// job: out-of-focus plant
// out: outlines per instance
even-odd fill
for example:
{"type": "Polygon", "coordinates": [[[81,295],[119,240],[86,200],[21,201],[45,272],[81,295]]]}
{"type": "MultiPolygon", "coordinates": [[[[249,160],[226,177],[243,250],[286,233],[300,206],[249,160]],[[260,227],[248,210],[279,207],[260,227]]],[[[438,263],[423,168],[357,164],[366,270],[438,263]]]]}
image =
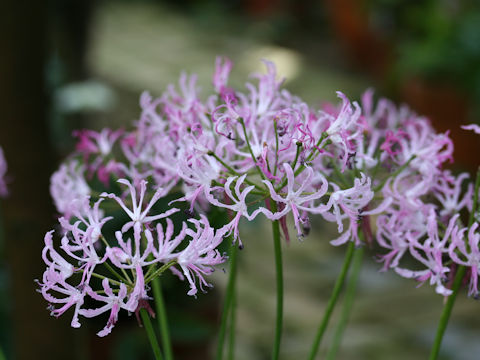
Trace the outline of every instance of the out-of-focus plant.
{"type": "Polygon", "coordinates": [[[373,30],[379,32],[393,47],[395,55],[393,67],[396,79],[402,79],[406,77],[418,77],[428,81],[453,84],[461,91],[469,96],[477,111],[480,111],[480,66],[480,3],[476,1],[432,1],[428,0],[416,1],[381,0],[367,1],[373,30]]]}

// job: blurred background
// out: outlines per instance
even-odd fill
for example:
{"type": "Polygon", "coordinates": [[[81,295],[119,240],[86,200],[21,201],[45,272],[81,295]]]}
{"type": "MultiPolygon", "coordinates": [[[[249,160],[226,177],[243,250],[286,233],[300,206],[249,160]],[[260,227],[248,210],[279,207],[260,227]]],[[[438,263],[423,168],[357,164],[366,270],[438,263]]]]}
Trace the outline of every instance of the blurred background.
{"type": "MultiPolygon", "coordinates": [[[[287,89],[314,105],[336,100],[336,89],[357,100],[366,88],[375,87],[377,96],[387,96],[399,103],[406,102],[419,113],[428,116],[439,132],[449,130],[455,142],[456,170],[474,171],[479,164],[477,137],[459,129],[459,125],[480,121],[480,6],[478,1],[430,0],[304,0],[149,0],[71,0],[29,1],[3,0],[0,5],[0,141],[9,165],[10,197],[0,203],[3,228],[0,245],[0,344],[8,359],[151,359],[151,354],[143,329],[139,329],[133,317],[123,316],[109,337],[95,337],[105,319],[83,321],[82,329],[69,328],[69,312],[58,320],[49,316],[44,299],[35,290],[34,279],[41,277],[44,266],[40,257],[45,232],[54,227],[56,219],[48,191],[49,176],[73,149],[72,130],[81,128],[128,127],[139,115],[138,95],[145,89],[158,97],[169,83],[176,82],[181,70],[197,74],[205,95],[212,89],[211,80],[216,55],[228,56],[235,64],[230,83],[241,90],[250,72],[262,69],[261,58],[274,61],[287,89]]],[[[357,299],[338,359],[426,359],[444,300],[428,286],[415,290],[415,283],[388,273],[379,273],[371,251],[362,271],[357,299]]],[[[328,243],[330,229],[315,224],[311,235],[302,243],[294,241],[285,246],[285,327],[282,349],[283,359],[305,358],[343,259],[344,248],[332,248],[328,243]]],[[[267,223],[258,222],[244,227],[245,248],[240,256],[236,359],[269,359],[273,335],[274,313],[274,262],[267,223]]],[[[177,359],[210,359],[213,352],[226,275],[220,271],[214,277],[216,288],[198,299],[189,298],[167,278],[164,287],[177,359]]],[[[442,359],[480,359],[478,302],[460,295],[444,342],[442,359]]]]}

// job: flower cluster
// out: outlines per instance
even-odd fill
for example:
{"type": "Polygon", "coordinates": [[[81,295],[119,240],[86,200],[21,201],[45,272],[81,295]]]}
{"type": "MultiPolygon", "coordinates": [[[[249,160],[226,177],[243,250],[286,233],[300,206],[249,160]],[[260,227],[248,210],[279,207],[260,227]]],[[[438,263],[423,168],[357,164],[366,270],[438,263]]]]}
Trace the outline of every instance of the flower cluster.
{"type": "Polygon", "coordinates": [[[47,233],[43,255],[47,268],[40,283],[41,292],[51,305],[52,315],[59,316],[72,306],[75,310],[71,326],[80,327],[79,316],[90,317],[110,311],[110,317],[100,336],[109,334],[121,308],[131,312],[146,306],[149,282],[168,268],[190,283],[189,296],[209,285],[204,277],[226,258],[216,249],[228,235],[242,247],[240,227],[242,218],[251,221],[260,216],[280,223],[285,239],[289,239],[287,218],[291,216],[298,239],[309,235],[310,217],[316,215],[337,225],[338,237],[330,242],[339,245],[352,241],[358,246],[377,240],[382,252],[383,269],[393,269],[402,276],[430,282],[444,296],[450,292],[445,282],[455,265],[470,266],[470,293],[476,295],[480,256],[478,226],[463,227],[458,213],[464,210],[472,211],[472,185],[463,186],[468,175],[454,176],[441,166],[452,159],[453,145],[447,134],[436,133],[427,119],[418,116],[405,107],[397,108],[385,98],[374,104],[372,91],[365,92],[360,103],[352,102],[341,92],[336,93],[342,103],[315,109],[282,88],[273,63],[265,61],[266,74],[253,74],[254,83],[247,83],[243,92],[230,88],[227,81],[233,64],[227,59],[217,58],[213,80],[214,93],[202,100],[194,76],[181,75],[178,87],[170,85],[160,97],[154,98],[146,92],[140,96],[141,114],[132,131],[79,131],[74,134],[79,140],[76,151],[51,178],[51,192],[60,216],[60,250],[54,244],[52,231],[47,233]],[[212,208],[225,209],[231,219],[217,230],[210,224],[207,217],[212,208]],[[178,214],[183,202],[190,219],[177,226],[171,218],[178,214]],[[86,297],[101,304],[97,309],[84,308],[86,297]],[[405,268],[404,257],[416,260],[416,268],[405,268]],[[105,224],[119,223],[113,231],[107,232],[105,224]],[[160,202],[166,209],[158,210],[160,202]]]}

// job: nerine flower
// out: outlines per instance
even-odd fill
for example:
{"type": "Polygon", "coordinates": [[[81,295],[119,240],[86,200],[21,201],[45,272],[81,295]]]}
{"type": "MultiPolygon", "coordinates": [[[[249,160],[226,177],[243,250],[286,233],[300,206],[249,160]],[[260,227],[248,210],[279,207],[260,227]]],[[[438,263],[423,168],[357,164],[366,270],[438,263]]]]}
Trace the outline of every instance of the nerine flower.
{"type": "Polygon", "coordinates": [[[164,213],[153,215],[148,215],[152,207],[157,201],[168,193],[169,188],[158,188],[145,208],[143,208],[143,203],[147,189],[147,183],[144,179],[140,183],[140,193],[137,200],[137,192],[134,186],[126,179],[119,179],[118,182],[128,187],[132,204],[132,209],[129,209],[123,200],[113,193],[103,193],[101,196],[114,199],[131,219],[132,220],[123,225],[121,230],[123,233],[127,231],[132,227],[150,223],[150,222],[167,217],[179,210],[180,209],[173,208],[168,210],[164,213]]]}
{"type": "Polygon", "coordinates": [[[101,331],[97,333],[98,336],[103,337],[109,334],[118,320],[118,315],[121,309],[130,310],[125,301],[127,294],[127,287],[122,283],[117,293],[115,294],[109,283],[108,279],[102,280],[102,285],[105,295],[101,295],[94,291],[89,287],[86,288],[86,293],[93,299],[106,304],[99,308],[93,309],[82,309],[78,312],[82,315],[89,318],[97,316],[105,312],[110,311],[109,318],[105,327],[101,331]]]}
{"type": "Polygon", "coordinates": [[[303,237],[303,230],[300,224],[304,221],[301,215],[300,211],[318,213],[319,207],[313,206],[313,201],[320,199],[326,194],[328,187],[328,182],[322,175],[320,178],[320,182],[319,187],[313,187],[312,181],[313,171],[311,167],[306,167],[306,174],[300,186],[294,191],[295,181],[294,171],[288,163],[284,163],[283,165],[287,179],[287,192],[285,196],[282,196],[277,193],[270,181],[265,180],[263,181],[269,190],[271,198],[278,203],[284,204],[283,209],[269,217],[270,219],[275,220],[279,219],[285,216],[287,213],[292,212],[298,237],[303,237]],[[309,194],[304,194],[304,192],[309,192],[309,194]]]}
{"type": "Polygon", "coordinates": [[[422,283],[429,280],[430,284],[436,286],[436,292],[442,295],[447,296],[453,292],[444,286],[447,276],[450,271],[449,267],[445,266],[443,257],[448,251],[448,243],[458,217],[458,215],[452,217],[442,238],[440,238],[438,227],[437,216],[434,209],[432,208],[428,217],[427,230],[427,238],[423,244],[415,239],[409,239],[409,252],[419,263],[427,268],[424,270],[412,270],[397,266],[394,270],[400,275],[407,278],[413,278],[422,283]]]}
{"type": "Polygon", "coordinates": [[[479,225],[476,221],[470,228],[460,228],[455,227],[452,232],[451,235],[452,240],[449,249],[449,255],[454,262],[460,265],[467,266],[470,270],[469,295],[477,297],[479,293],[478,288],[478,277],[480,273],[480,251],[479,247],[480,235],[477,230],[478,230],[479,225]],[[467,233],[468,244],[465,240],[465,233],[467,233]]]}
{"type": "Polygon", "coordinates": [[[221,255],[216,248],[219,246],[228,230],[227,225],[217,230],[210,226],[207,218],[202,215],[200,220],[192,219],[188,219],[195,227],[195,229],[186,229],[185,234],[191,238],[186,248],[180,252],[177,258],[177,263],[182,269],[185,276],[190,284],[190,290],[187,295],[194,295],[198,292],[196,284],[195,275],[198,279],[200,288],[204,292],[204,286],[211,287],[202,276],[210,274],[214,270],[213,266],[217,265],[225,261],[225,256],[221,255]]]}
{"type": "Polygon", "coordinates": [[[238,240],[241,247],[242,243],[239,237],[239,228],[238,228],[241,217],[244,217],[251,222],[260,212],[271,217],[271,212],[265,208],[261,207],[257,209],[250,214],[248,212],[248,207],[246,200],[247,195],[254,189],[253,185],[245,187],[242,191],[241,188],[246,178],[246,174],[239,178],[235,176],[228,178],[223,188],[227,197],[229,202],[228,204],[222,203],[215,198],[210,192],[206,194],[207,199],[212,205],[225,208],[235,213],[233,219],[225,226],[229,233],[233,231],[234,241],[238,240]],[[231,191],[231,186],[234,181],[236,182],[234,188],[235,194],[231,191]]]}
{"type": "Polygon", "coordinates": [[[59,169],[52,176],[50,180],[50,192],[55,204],[57,211],[65,217],[69,218],[76,212],[81,211],[83,200],[89,196],[91,191],[84,177],[85,167],[76,160],[71,161],[61,165],[59,169]]]}

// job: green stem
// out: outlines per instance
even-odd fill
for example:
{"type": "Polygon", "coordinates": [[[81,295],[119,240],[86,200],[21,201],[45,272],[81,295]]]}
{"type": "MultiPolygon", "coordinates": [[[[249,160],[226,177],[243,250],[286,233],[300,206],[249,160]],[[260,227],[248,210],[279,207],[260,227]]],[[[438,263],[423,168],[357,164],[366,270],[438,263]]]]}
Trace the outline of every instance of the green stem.
{"type": "Polygon", "coordinates": [[[236,289],[234,288],[233,292],[233,296],[230,311],[230,319],[229,334],[228,353],[227,358],[228,360],[232,360],[234,359],[235,349],[235,337],[236,333],[235,329],[236,319],[236,289]]]}
{"type": "Polygon", "coordinates": [[[228,319],[230,311],[233,311],[233,305],[232,307],[234,296],[236,279],[237,267],[237,252],[238,252],[236,244],[232,244],[230,248],[230,256],[229,254],[230,262],[229,275],[224,302],[221,318],[221,320],[218,338],[216,358],[217,360],[221,360],[223,357],[223,350],[228,319]]]}
{"type": "Polygon", "coordinates": [[[279,139],[277,125],[277,120],[274,120],[275,141],[276,145],[275,152],[275,162],[274,171],[273,175],[276,176],[277,172],[278,165],[278,161],[279,143],[279,139]]]}
{"type": "MultiPolygon", "coordinates": [[[[466,272],[466,266],[459,266],[457,270],[452,288],[452,294],[448,296],[447,302],[443,308],[433,345],[431,351],[429,360],[434,360],[438,357],[444,334],[457,296],[466,272]]],[[[478,207],[478,194],[480,186],[480,166],[477,172],[474,190],[474,195],[472,209],[469,218],[468,228],[471,227],[475,220],[475,213],[478,207]]]]}
{"type": "Polygon", "coordinates": [[[163,360],[163,359],[159,345],[148,313],[143,307],[141,310],[140,308],[140,313],[142,320],[144,326],[148,337],[156,360],[163,360]]]}
{"type": "Polygon", "coordinates": [[[309,360],[314,360],[317,353],[323,336],[333,311],[342,288],[351,263],[353,254],[355,248],[355,244],[351,241],[348,245],[343,266],[339,275],[335,283],[333,291],[331,296],[327,304],[324,315],[317,331],[317,333],[313,343],[309,357],[309,360]]]}
{"type": "Polygon", "coordinates": [[[247,146],[248,149],[256,168],[260,176],[264,181],[265,179],[265,177],[262,171],[258,165],[257,164],[257,160],[255,156],[251,147],[250,143],[245,124],[244,120],[240,118],[239,121],[241,123],[244,134],[245,139],[247,146]]]}
{"type": "MultiPolygon", "coordinates": [[[[275,336],[272,356],[272,360],[277,360],[279,357],[283,323],[283,272],[282,257],[281,246],[280,231],[279,220],[272,221],[272,229],[274,245],[275,262],[276,272],[276,284],[277,302],[276,315],[275,336]]],[[[270,201],[271,209],[273,213],[277,212],[277,204],[272,200],[270,201]]]]}
{"type": "MultiPolygon", "coordinates": [[[[213,157],[219,162],[228,170],[230,171],[230,173],[236,176],[241,176],[237,171],[227,164],[219,157],[212,151],[210,151],[206,154],[213,157]]],[[[244,180],[247,184],[255,186],[255,188],[262,192],[262,194],[265,193],[265,192],[263,187],[251,181],[247,178],[244,180]]],[[[219,185],[223,186],[223,183],[219,185]]]]}
{"type": "Polygon", "coordinates": [[[434,360],[438,357],[441,345],[446,328],[457,296],[462,283],[462,281],[466,271],[466,266],[459,266],[456,273],[452,289],[452,294],[448,296],[447,302],[444,307],[441,315],[434,342],[431,351],[430,355],[429,360],[434,360]]]}
{"type": "Polygon", "coordinates": [[[362,246],[354,251],[352,270],[351,276],[346,286],[345,296],[340,319],[335,331],[332,344],[327,354],[326,359],[331,360],[335,359],[336,354],[340,346],[346,326],[348,322],[355,297],[356,289],[363,259],[364,247],[362,246]]]}
{"type": "Polygon", "coordinates": [[[145,284],[147,284],[153,279],[159,276],[165,271],[172,266],[173,266],[178,262],[176,261],[178,260],[174,259],[166,263],[157,270],[147,277],[145,279],[145,284]]]}
{"type": "Polygon", "coordinates": [[[405,169],[409,166],[412,161],[416,158],[416,155],[412,155],[407,162],[398,168],[373,189],[373,190],[375,193],[383,188],[387,181],[391,178],[393,179],[394,178],[398,175],[405,169]]]}
{"type": "Polygon", "coordinates": [[[169,330],[167,315],[165,304],[163,298],[160,279],[161,278],[157,277],[152,280],[152,284],[155,304],[156,306],[158,326],[159,326],[161,339],[165,357],[166,360],[173,360],[173,354],[169,330]]]}
{"type": "MultiPolygon", "coordinates": [[[[92,273],[91,276],[104,280],[102,279],[108,279],[108,281],[112,283],[117,285],[121,285],[122,283],[120,282],[107,277],[96,273],[92,273]]],[[[79,271],[83,273],[85,271],[82,269],[78,269],[79,271]]]]}

